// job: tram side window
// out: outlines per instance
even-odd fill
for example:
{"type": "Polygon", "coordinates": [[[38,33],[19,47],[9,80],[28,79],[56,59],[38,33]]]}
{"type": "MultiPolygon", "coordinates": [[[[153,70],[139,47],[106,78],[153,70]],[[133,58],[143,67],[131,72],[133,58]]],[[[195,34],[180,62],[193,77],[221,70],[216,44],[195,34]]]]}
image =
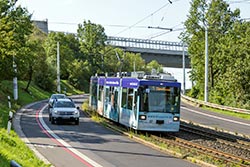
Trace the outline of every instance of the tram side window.
{"type": "Polygon", "coordinates": [[[118,104],[117,103],[118,95],[118,91],[116,90],[114,94],[114,108],[116,108],[118,104]]]}
{"type": "Polygon", "coordinates": [[[144,111],[147,112],[148,110],[148,104],[149,106],[148,101],[148,93],[144,93],[144,92],[140,94],[140,101],[139,105],[140,103],[139,109],[140,107],[140,111],[144,111]]]}
{"type": "Polygon", "coordinates": [[[179,93],[180,89],[175,87],[173,88],[172,89],[172,90],[170,98],[171,105],[179,105],[180,98],[179,93]]]}
{"type": "Polygon", "coordinates": [[[110,103],[113,107],[114,105],[114,87],[111,86],[109,90],[109,95],[110,103]]]}
{"type": "Polygon", "coordinates": [[[93,85],[92,87],[91,94],[92,96],[96,97],[97,95],[97,89],[96,85],[93,85]]]}
{"type": "Polygon", "coordinates": [[[127,88],[123,88],[122,91],[122,102],[121,106],[124,108],[127,108],[127,88]]]}
{"type": "Polygon", "coordinates": [[[136,107],[137,103],[137,99],[138,93],[139,92],[135,91],[135,95],[134,102],[133,106],[136,107]]]}
{"type": "Polygon", "coordinates": [[[90,94],[92,98],[91,100],[94,105],[95,103],[95,102],[97,99],[97,84],[93,83],[91,83],[90,88],[90,94]]]}
{"type": "Polygon", "coordinates": [[[99,86],[99,91],[98,100],[102,101],[100,100],[102,100],[103,90],[103,86],[99,86]]]}
{"type": "Polygon", "coordinates": [[[133,102],[133,89],[129,88],[131,89],[128,89],[128,100],[127,105],[128,103],[127,108],[131,110],[132,110],[133,102]]]}
{"type": "Polygon", "coordinates": [[[106,102],[109,102],[109,98],[110,100],[109,95],[109,87],[106,87],[105,94],[105,98],[106,102]]]}

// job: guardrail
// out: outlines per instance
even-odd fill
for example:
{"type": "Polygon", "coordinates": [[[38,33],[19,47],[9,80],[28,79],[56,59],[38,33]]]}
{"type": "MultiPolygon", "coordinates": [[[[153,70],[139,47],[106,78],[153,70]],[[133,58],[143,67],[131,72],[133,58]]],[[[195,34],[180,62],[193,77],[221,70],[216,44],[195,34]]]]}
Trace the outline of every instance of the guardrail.
{"type": "Polygon", "coordinates": [[[207,102],[205,102],[201,100],[196,99],[183,95],[182,94],[182,98],[188,101],[193,102],[193,103],[202,105],[213,108],[218,109],[229,111],[231,111],[239,113],[250,114],[250,110],[237,108],[226,106],[221,105],[207,102]]]}

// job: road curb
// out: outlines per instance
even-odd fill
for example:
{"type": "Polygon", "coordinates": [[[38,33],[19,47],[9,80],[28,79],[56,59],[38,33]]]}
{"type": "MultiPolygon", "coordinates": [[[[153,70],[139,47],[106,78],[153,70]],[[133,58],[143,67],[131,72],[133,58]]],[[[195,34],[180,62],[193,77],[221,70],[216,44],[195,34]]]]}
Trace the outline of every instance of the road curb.
{"type": "Polygon", "coordinates": [[[23,140],[26,145],[34,152],[37,157],[45,163],[47,164],[51,164],[42,154],[37,151],[33,144],[31,144],[31,143],[28,139],[23,132],[21,127],[20,124],[20,120],[22,113],[27,109],[25,108],[31,107],[31,106],[41,102],[47,101],[48,100],[43,100],[41,101],[32,103],[22,107],[21,109],[17,110],[17,111],[14,116],[13,123],[13,127],[18,136],[23,140]]]}

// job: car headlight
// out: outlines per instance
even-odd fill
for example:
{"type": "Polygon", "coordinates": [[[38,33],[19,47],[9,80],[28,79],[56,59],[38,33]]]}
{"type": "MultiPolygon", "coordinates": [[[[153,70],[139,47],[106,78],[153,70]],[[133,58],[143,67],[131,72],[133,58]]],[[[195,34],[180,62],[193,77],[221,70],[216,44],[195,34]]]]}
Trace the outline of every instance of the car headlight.
{"type": "Polygon", "coordinates": [[[74,113],[76,115],[79,113],[78,110],[75,110],[74,113]]]}
{"type": "Polygon", "coordinates": [[[56,110],[54,110],[54,113],[57,114],[59,112],[56,110]]]}

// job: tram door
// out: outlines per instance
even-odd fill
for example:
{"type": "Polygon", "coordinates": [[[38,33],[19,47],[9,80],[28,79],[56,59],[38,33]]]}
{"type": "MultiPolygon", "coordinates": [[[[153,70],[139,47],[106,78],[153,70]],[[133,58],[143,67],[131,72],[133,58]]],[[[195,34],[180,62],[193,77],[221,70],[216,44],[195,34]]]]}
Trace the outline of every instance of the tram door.
{"type": "Polygon", "coordinates": [[[118,122],[119,114],[119,104],[118,103],[119,99],[119,95],[118,97],[119,92],[118,88],[115,88],[114,93],[114,102],[113,106],[114,106],[115,120],[116,121],[118,122]]]}
{"type": "Polygon", "coordinates": [[[137,89],[134,89],[134,95],[133,104],[133,108],[135,119],[136,120],[137,120],[138,110],[139,112],[138,108],[139,108],[138,100],[139,102],[139,97],[137,91],[137,89]]]}
{"type": "Polygon", "coordinates": [[[137,91],[137,89],[134,89],[133,92],[133,103],[132,112],[134,115],[133,127],[136,128],[138,127],[138,117],[139,107],[138,100],[139,102],[139,97],[137,91]]]}
{"type": "Polygon", "coordinates": [[[110,96],[109,96],[111,92],[110,89],[110,87],[109,86],[105,86],[104,93],[104,107],[103,116],[109,118],[108,113],[110,112],[108,108],[108,104],[110,103],[110,96]]]}
{"type": "Polygon", "coordinates": [[[97,109],[98,107],[97,112],[101,115],[103,115],[103,109],[104,95],[104,87],[100,85],[99,86],[98,96],[98,100],[97,109]]]}

